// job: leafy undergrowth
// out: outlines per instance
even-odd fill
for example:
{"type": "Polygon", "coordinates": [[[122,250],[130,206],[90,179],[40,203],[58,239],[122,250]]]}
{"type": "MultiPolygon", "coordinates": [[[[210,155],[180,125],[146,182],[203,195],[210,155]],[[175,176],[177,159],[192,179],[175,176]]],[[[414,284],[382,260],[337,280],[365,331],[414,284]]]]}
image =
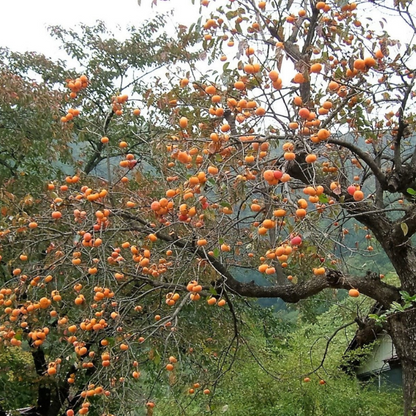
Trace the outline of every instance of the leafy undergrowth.
{"type": "Polygon", "coordinates": [[[343,308],[338,305],[333,306],[328,312],[318,317],[317,324],[304,323],[288,324],[277,314],[256,310],[245,323],[242,333],[242,344],[232,368],[218,381],[214,395],[204,395],[202,390],[195,389],[195,393],[191,394],[184,388],[183,397],[175,397],[167,390],[165,396],[157,398],[157,407],[154,414],[185,415],[197,415],[202,414],[240,416],[248,415],[265,416],[275,415],[294,416],[308,416],[383,415],[387,416],[400,415],[402,411],[401,402],[402,398],[400,390],[387,386],[382,387],[380,391],[373,385],[364,386],[354,377],[348,375],[340,369],[343,354],[356,329],[355,325],[351,325],[338,332],[329,345],[324,365],[311,374],[320,365],[328,339],[338,328],[348,323],[350,316],[344,312],[349,309],[352,315],[352,304],[350,298],[343,301],[343,308]]]}

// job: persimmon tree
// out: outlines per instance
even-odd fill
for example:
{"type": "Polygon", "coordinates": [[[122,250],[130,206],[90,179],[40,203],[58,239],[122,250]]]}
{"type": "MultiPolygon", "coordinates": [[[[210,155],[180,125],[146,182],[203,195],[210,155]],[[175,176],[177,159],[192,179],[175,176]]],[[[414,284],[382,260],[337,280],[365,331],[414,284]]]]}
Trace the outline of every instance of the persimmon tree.
{"type": "MultiPolygon", "coordinates": [[[[415,210],[414,87],[413,38],[396,41],[384,27],[383,12],[393,15],[413,33],[415,29],[411,2],[360,4],[337,1],[282,1],[222,0],[203,24],[201,63],[192,64],[194,44],[199,27],[179,27],[179,44],[167,42],[156,63],[178,56],[176,68],[169,67],[147,79],[147,88],[137,89],[138,77],[126,82],[127,74],[141,63],[134,60],[137,43],[106,41],[92,29],[65,46],[73,57],[87,59],[80,44],[92,45],[92,58],[79,74],[43,81],[52,89],[65,81],[70,108],[80,110],[76,117],[62,104],[62,128],[71,130],[74,139],[86,141],[89,151],[77,155],[80,163],[63,182],[49,181],[47,191],[40,198],[21,201],[4,193],[1,227],[1,254],[6,267],[0,296],[2,318],[1,337],[7,348],[24,348],[31,352],[39,379],[39,396],[33,412],[43,415],[114,412],[131,392],[153,413],[155,391],[164,383],[180,390],[179,380],[195,384],[188,393],[209,397],[241,343],[240,298],[276,297],[293,304],[332,289],[346,289],[353,298],[364,294],[389,310],[394,302],[405,304],[401,290],[410,296],[416,294],[416,261],[412,238],[416,228],[415,210]],[[345,255],[372,255],[375,248],[386,254],[397,274],[401,285],[385,284],[379,271],[354,273],[342,262],[345,255]],[[236,278],[241,269],[262,272],[271,282],[265,286],[236,278]],[[347,247],[345,235],[356,231],[358,244],[347,247]],[[217,351],[209,345],[216,330],[221,334],[217,351]],[[370,12],[380,13],[380,24],[364,17],[370,12]],[[138,130],[134,117],[139,117],[142,130],[138,130]],[[106,169],[97,174],[98,162],[106,169]]],[[[413,329],[415,313],[412,303],[409,308],[388,315],[383,327],[391,336],[403,366],[405,415],[413,409],[416,358],[413,329]]],[[[63,39],[69,32],[54,28],[53,33],[63,39]]],[[[370,319],[360,326],[375,325],[370,319]]]]}

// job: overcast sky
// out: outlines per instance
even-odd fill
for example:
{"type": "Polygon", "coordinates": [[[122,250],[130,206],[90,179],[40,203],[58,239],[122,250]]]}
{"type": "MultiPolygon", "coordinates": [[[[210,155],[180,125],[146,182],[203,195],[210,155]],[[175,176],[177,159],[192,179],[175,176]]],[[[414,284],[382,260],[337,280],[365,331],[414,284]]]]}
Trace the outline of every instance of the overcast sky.
{"type": "Polygon", "coordinates": [[[198,7],[192,7],[190,0],[181,0],[159,1],[157,7],[151,8],[151,0],[142,0],[142,5],[138,6],[137,0],[72,0],[68,3],[61,0],[0,0],[1,5],[0,22],[0,46],[6,46],[13,50],[22,52],[28,50],[42,52],[48,55],[54,55],[58,47],[58,43],[49,36],[46,29],[47,25],[61,25],[65,27],[73,27],[78,23],[92,24],[97,20],[103,20],[111,29],[117,25],[124,27],[130,24],[138,25],[142,21],[158,12],[164,12],[174,9],[176,13],[174,20],[179,20],[187,25],[198,13],[198,7]]]}
{"type": "MultiPolygon", "coordinates": [[[[97,20],[103,20],[109,28],[114,28],[118,25],[122,28],[132,24],[139,26],[141,22],[159,12],[175,11],[171,19],[172,25],[177,22],[188,25],[198,18],[200,0],[196,0],[193,7],[191,0],[158,0],[158,6],[151,8],[152,0],[141,0],[141,7],[136,0],[72,0],[68,3],[61,0],[0,0],[1,7],[0,20],[0,46],[6,46],[13,50],[22,52],[29,50],[43,53],[48,56],[67,58],[65,54],[59,52],[59,43],[48,35],[46,28],[49,25],[61,25],[67,28],[73,28],[80,22],[92,25],[97,20]]],[[[412,35],[411,30],[403,22],[392,19],[390,12],[378,9],[376,14],[373,8],[365,13],[366,17],[372,16],[376,28],[380,29],[377,19],[385,18],[385,28],[393,35],[402,40],[408,40],[412,35]]],[[[209,7],[215,9],[219,2],[212,0],[209,7]]],[[[365,3],[367,9],[371,3],[365,3]]]]}

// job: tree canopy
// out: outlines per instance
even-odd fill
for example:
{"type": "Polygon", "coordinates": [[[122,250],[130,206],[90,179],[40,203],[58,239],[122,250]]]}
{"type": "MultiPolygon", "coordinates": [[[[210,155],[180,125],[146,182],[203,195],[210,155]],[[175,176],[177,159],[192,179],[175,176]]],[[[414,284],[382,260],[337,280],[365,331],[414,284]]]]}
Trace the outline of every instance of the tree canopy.
{"type": "MultiPolygon", "coordinates": [[[[129,414],[139,402],[149,415],[157,412],[157,400],[167,388],[178,395],[185,389],[190,397],[205,397],[209,409],[216,389],[247,346],[244,330],[249,298],[275,298],[307,308],[308,299],[338,302],[338,289],[344,289],[359,304],[363,294],[389,312],[380,324],[393,340],[404,373],[404,411],[407,416],[414,407],[416,349],[413,323],[416,316],[412,296],[416,294],[416,254],[412,238],[416,230],[416,158],[414,128],[414,8],[410,1],[379,2],[305,1],[201,0],[201,18],[189,27],[178,25],[176,36],[163,34],[164,16],[129,29],[129,38],[120,41],[101,21],[91,28],[82,24],[78,30],[50,27],[50,34],[59,40],[77,67],[34,53],[19,54],[2,48],[0,107],[0,166],[1,186],[0,251],[2,261],[0,299],[0,336],[7,353],[20,356],[14,371],[37,385],[25,400],[34,415],[129,414]],[[370,260],[378,252],[389,260],[398,280],[384,281],[384,270],[353,267],[348,258],[360,255],[370,260]],[[396,39],[390,32],[386,16],[409,30],[396,39]],[[21,363],[31,359],[33,372],[27,375],[21,363]],[[258,274],[262,274],[268,284],[260,283],[258,274]]],[[[316,388],[331,388],[326,379],[308,368],[295,375],[301,383],[316,381],[316,388]]],[[[375,326],[374,317],[357,320],[361,326],[375,326]]],[[[272,374],[279,380],[278,367],[272,374]]]]}

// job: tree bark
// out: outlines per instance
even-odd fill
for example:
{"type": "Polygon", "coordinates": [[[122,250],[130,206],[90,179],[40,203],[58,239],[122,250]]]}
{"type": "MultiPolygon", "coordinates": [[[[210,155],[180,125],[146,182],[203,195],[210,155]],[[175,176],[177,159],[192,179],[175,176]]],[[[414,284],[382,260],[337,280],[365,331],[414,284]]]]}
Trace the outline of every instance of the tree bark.
{"type": "Polygon", "coordinates": [[[399,312],[390,316],[388,320],[389,328],[389,332],[395,346],[397,355],[401,361],[403,386],[404,406],[404,416],[412,416],[416,415],[415,389],[416,377],[416,307],[403,312],[399,312]]]}
{"type": "MultiPolygon", "coordinates": [[[[38,397],[37,404],[34,410],[38,415],[44,416],[48,416],[50,403],[51,393],[49,386],[45,382],[44,380],[41,380],[39,384],[38,391],[38,397]]],[[[32,356],[34,361],[36,372],[40,377],[43,377],[47,369],[45,357],[43,350],[40,347],[32,351],[32,356]]]]}

